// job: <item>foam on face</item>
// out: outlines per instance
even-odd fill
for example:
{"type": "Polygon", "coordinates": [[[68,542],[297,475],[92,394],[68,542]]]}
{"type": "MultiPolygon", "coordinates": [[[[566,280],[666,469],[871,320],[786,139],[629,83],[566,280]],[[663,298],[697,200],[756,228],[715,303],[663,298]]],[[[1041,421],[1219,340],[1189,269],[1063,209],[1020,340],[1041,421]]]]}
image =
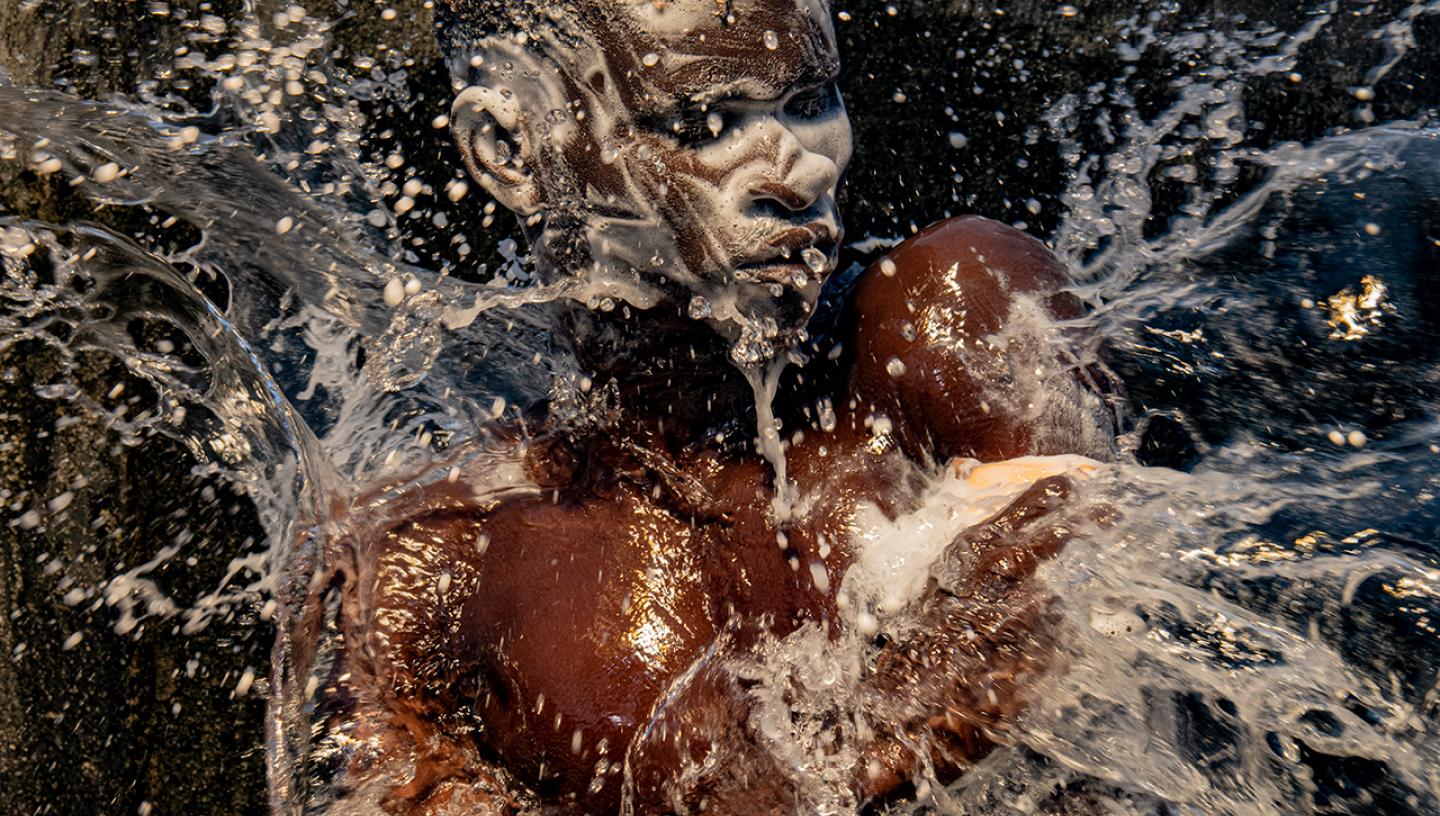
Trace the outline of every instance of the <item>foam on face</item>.
{"type": "Polygon", "coordinates": [[[838,98],[821,116],[796,116],[787,111],[789,97],[833,76],[836,66],[834,32],[823,0],[715,4],[707,0],[655,1],[623,3],[630,25],[616,28],[603,17],[558,6],[549,12],[556,24],[521,36],[493,37],[481,44],[475,81],[519,96],[526,118],[520,138],[549,149],[531,152],[532,170],[564,218],[545,218],[537,251],[543,260],[548,246],[573,245],[576,231],[589,266],[555,271],[580,277],[568,294],[592,305],[618,299],[645,309],[685,291],[693,318],[708,320],[733,342],[732,360],[744,371],[755,393],[761,450],[776,472],[776,520],[787,519],[793,499],[771,406],[784,362],[779,352],[796,341],[835,258],[812,251],[798,277],[784,282],[744,280],[737,267],[779,260],[775,243],[798,227],[809,231],[815,242],[837,248],[843,231],[835,204],[836,187],[852,152],[849,124],[838,98]],[[682,107],[705,115],[714,138],[683,145],[653,120],[679,116],[682,107]],[[760,189],[784,188],[810,202],[799,214],[760,189]],[[567,237],[544,233],[559,225],[572,232],[567,237]]]}

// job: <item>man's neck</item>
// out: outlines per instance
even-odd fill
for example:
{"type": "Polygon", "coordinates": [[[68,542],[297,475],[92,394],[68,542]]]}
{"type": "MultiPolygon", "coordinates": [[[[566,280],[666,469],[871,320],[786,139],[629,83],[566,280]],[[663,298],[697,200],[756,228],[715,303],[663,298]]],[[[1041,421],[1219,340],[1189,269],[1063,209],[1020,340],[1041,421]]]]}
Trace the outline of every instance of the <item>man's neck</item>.
{"type": "Polygon", "coordinates": [[[558,322],[567,330],[576,359],[594,387],[614,394],[620,433],[649,436],[658,433],[667,443],[682,446],[696,444],[718,433],[753,431],[754,399],[748,382],[729,360],[730,343],[709,327],[682,314],[668,304],[642,311],[619,305],[608,313],[571,303],[562,308],[558,322]]]}

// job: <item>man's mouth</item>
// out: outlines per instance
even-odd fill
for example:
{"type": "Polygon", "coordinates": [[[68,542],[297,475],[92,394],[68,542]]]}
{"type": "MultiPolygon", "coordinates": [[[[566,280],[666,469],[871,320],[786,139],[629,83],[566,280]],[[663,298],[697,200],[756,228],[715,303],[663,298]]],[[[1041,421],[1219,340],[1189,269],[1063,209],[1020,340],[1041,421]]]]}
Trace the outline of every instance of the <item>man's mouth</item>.
{"type": "Polygon", "coordinates": [[[817,225],[786,230],[768,241],[766,248],[734,267],[733,273],[736,280],[780,285],[799,289],[823,281],[834,267],[838,252],[838,243],[829,227],[817,225]]]}

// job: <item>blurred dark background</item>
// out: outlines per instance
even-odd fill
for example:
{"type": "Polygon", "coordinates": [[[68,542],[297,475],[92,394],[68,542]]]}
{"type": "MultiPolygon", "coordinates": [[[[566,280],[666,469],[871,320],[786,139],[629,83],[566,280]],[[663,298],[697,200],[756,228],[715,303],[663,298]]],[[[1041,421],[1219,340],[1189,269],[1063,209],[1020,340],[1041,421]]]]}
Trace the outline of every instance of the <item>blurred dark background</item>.
{"type": "MultiPolygon", "coordinates": [[[[116,611],[104,602],[105,581],[183,535],[189,557],[170,559],[156,577],[182,593],[214,585],[230,556],[253,549],[261,535],[253,507],[218,478],[197,476],[189,452],[162,437],[124,441],[91,417],[62,422],[62,404],[35,396],[58,365],[44,349],[17,344],[0,351],[0,589],[0,812],[9,814],[264,813],[263,690],[272,633],[255,610],[241,609],[197,634],[180,634],[178,620],[157,616],[119,634],[116,611]],[[12,519],[67,489],[76,501],[31,530],[12,519]],[[262,679],[237,694],[247,670],[262,679]]],[[[965,0],[839,2],[845,95],[854,121],[857,150],[842,199],[851,237],[904,235],[945,215],[979,212],[1049,237],[1062,216],[1066,166],[1045,114],[1069,94],[1086,114],[1153,115],[1175,99],[1177,82],[1208,66],[1224,32],[1299,30],[1316,15],[1314,7],[1282,2],[976,3],[965,0]],[[1115,45],[1148,25],[1156,38],[1195,43],[1194,60],[1178,49],[1147,49],[1127,59],[1115,45]]],[[[15,84],[62,89],[86,97],[142,99],[203,121],[210,108],[211,80],[176,68],[177,52],[215,41],[202,23],[207,15],[234,20],[240,0],[0,0],[0,70],[15,84]]],[[[1257,413],[1255,405],[1278,403],[1262,389],[1290,375],[1242,363],[1180,377],[1171,363],[1175,353],[1203,356],[1208,349],[1116,345],[1108,361],[1122,375],[1135,416],[1160,416],[1184,407],[1184,423],[1154,421],[1139,454],[1156,463],[1187,467],[1203,449],[1247,428],[1264,437],[1266,425],[1329,422],[1339,417],[1383,435],[1385,424],[1416,413],[1434,393],[1430,386],[1367,374],[1366,364],[1428,360],[1437,347],[1426,317],[1411,340],[1376,357],[1352,355],[1328,404],[1257,413]]],[[[1352,91],[1384,56],[1384,43],[1370,36],[1378,20],[1395,19],[1407,2],[1337,2],[1332,20],[1300,48],[1293,70],[1245,80],[1246,142],[1260,148],[1284,140],[1310,141],[1368,123],[1433,117],[1440,100],[1440,15],[1416,18],[1413,46],[1361,107],[1352,91]]],[[[368,120],[363,149],[372,161],[403,149],[411,172],[439,191],[460,165],[444,134],[429,123],[449,108],[450,92],[421,3],[324,0],[308,7],[313,16],[332,19],[336,61],[371,55],[386,79],[363,104],[368,120]]],[[[429,219],[401,219],[399,243],[415,262],[477,278],[515,224],[503,214],[487,227],[476,196],[452,206],[439,194],[429,210],[444,209],[449,224],[442,230],[429,219]],[[447,235],[464,234],[475,251],[460,261],[447,235]]],[[[95,209],[65,185],[7,161],[0,164],[0,212],[58,222],[91,219],[162,250],[146,207],[95,209]]],[[[1411,193],[1419,208],[1395,207],[1385,230],[1414,244],[1395,274],[1440,267],[1426,241],[1438,235],[1434,186],[1419,179],[1411,193]]],[[[1267,288],[1240,279],[1235,270],[1258,257],[1241,242],[1230,256],[1184,271],[1191,278],[1217,281],[1216,298],[1267,288]]],[[[1304,210],[1287,222],[1332,250],[1349,221],[1304,210]]],[[[1239,344],[1262,360],[1299,314],[1217,342],[1239,344]]],[[[1157,177],[1154,229],[1161,232],[1182,191],[1157,177]]],[[[116,381],[115,361],[97,358],[80,369],[95,385],[116,381]]],[[[1086,126],[1078,134],[1090,151],[1106,152],[1104,128],[1086,126]]],[[[1192,328],[1200,307],[1189,304],[1165,320],[1192,328]]],[[[1395,295],[1426,302],[1424,277],[1395,295]]],[[[1293,365],[1323,370],[1330,360],[1305,358],[1293,365]]],[[[260,2],[262,21],[284,4],[260,2]]]]}

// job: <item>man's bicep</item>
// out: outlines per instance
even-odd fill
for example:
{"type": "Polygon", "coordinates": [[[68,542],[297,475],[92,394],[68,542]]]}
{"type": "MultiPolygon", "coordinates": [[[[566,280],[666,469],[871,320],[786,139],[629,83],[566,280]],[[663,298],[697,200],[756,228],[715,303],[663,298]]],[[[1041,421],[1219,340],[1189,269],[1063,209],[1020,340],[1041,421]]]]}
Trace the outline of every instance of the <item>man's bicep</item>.
{"type": "Polygon", "coordinates": [[[862,410],[885,414],[902,447],[914,458],[943,461],[959,456],[993,461],[1027,453],[1062,452],[1047,440],[1056,419],[1052,403],[1058,391],[1074,388],[1073,378],[1061,369],[1052,320],[1077,316],[1079,304],[1062,290],[1069,280],[1065,268],[1040,242],[1016,230],[986,219],[963,218],[938,223],[901,245],[871,268],[856,291],[856,356],[851,390],[862,410]]]}

